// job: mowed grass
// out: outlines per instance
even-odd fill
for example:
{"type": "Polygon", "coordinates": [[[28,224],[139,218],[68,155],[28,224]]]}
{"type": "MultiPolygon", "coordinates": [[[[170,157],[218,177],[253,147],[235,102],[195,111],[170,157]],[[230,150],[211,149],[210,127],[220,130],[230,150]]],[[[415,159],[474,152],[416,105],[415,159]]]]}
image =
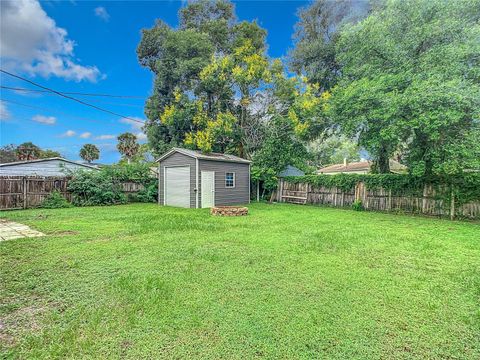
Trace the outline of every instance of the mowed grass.
{"type": "Polygon", "coordinates": [[[248,359],[252,358],[411,359],[480,358],[480,224],[397,215],[283,204],[251,204],[248,217],[227,218],[210,216],[208,210],[178,209],[148,204],[133,204],[123,206],[21,211],[1,213],[1,217],[27,224],[46,233],[47,237],[0,242],[1,266],[1,332],[2,354],[8,358],[157,358],[248,359]]]}

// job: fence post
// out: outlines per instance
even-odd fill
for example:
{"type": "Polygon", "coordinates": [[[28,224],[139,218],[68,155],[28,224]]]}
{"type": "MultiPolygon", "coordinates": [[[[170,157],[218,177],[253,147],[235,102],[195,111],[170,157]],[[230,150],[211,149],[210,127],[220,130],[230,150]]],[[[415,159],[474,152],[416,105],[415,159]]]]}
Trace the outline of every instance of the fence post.
{"type": "Polygon", "coordinates": [[[451,197],[450,212],[450,219],[453,220],[454,220],[455,216],[455,200],[454,189],[452,185],[451,193],[451,197]]]}
{"type": "Polygon", "coordinates": [[[22,180],[23,180],[23,208],[26,209],[28,204],[27,203],[27,178],[25,175],[22,180]]]}
{"type": "Polygon", "coordinates": [[[428,213],[427,212],[427,197],[429,188],[428,187],[426,183],[424,186],[422,200],[422,214],[428,213]]]}
{"type": "Polygon", "coordinates": [[[388,194],[388,211],[391,211],[392,205],[392,191],[393,190],[389,189],[388,194]]]}

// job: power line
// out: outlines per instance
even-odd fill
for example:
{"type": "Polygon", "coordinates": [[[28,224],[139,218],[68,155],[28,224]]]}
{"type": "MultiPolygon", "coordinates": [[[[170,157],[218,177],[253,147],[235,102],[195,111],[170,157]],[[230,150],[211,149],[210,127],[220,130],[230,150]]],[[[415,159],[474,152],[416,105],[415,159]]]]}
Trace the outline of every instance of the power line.
{"type": "Polygon", "coordinates": [[[106,124],[106,122],[104,121],[93,119],[88,118],[79,116],[71,115],[62,111],[54,109],[43,107],[26,104],[19,102],[7,99],[0,98],[0,101],[11,103],[16,105],[34,109],[50,112],[56,112],[62,114],[71,118],[76,118],[82,120],[98,123],[106,124]]]}
{"type": "MultiPolygon", "coordinates": [[[[141,96],[127,95],[120,95],[106,94],[92,93],[70,92],[63,92],[63,91],[60,93],[70,95],[75,95],[97,97],[123,98],[139,99],[143,99],[145,98],[141,96]]],[[[17,91],[30,92],[44,93],[48,93],[51,91],[47,90],[40,90],[34,89],[20,88],[5,86],[0,86],[0,88],[17,91]]],[[[11,75],[10,73],[5,72],[6,74],[11,75]]],[[[2,72],[4,72],[3,69],[2,72]]]]}
{"type": "Polygon", "coordinates": [[[55,90],[41,85],[25,78],[6,71],[0,68],[0,72],[1,72],[16,78],[29,83],[33,85],[56,94],[60,96],[74,101],[79,103],[96,109],[103,112],[107,113],[136,122],[144,124],[146,122],[140,120],[128,117],[111,111],[83,101],[60,92],[55,90]]]}
{"type": "MultiPolygon", "coordinates": [[[[56,96],[56,94],[47,91],[31,89],[27,89],[17,88],[5,86],[0,86],[0,90],[1,89],[12,91],[18,91],[39,92],[43,95],[50,96],[56,96]]],[[[97,103],[116,106],[124,106],[129,107],[144,108],[144,105],[135,104],[119,103],[104,101],[94,98],[93,98],[89,100],[97,103]]],[[[69,94],[71,93],[65,92],[61,92],[64,93],[69,94]]]]}

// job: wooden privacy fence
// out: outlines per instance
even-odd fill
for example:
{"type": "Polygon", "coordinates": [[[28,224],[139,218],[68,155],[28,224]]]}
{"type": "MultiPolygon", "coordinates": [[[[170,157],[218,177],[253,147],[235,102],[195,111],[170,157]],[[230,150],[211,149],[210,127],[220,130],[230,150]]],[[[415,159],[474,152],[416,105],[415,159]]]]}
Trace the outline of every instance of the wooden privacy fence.
{"type": "Polygon", "coordinates": [[[351,207],[356,200],[362,201],[362,205],[365,210],[409,213],[429,215],[430,216],[449,217],[453,219],[456,217],[475,219],[480,219],[480,200],[456,206],[454,197],[449,194],[447,201],[438,196],[437,191],[431,185],[425,185],[422,191],[412,194],[408,194],[394,193],[390,190],[382,189],[368,189],[363,182],[358,182],[355,187],[347,191],[334,187],[331,188],[304,183],[290,183],[280,178],[277,191],[276,198],[277,202],[284,202],[300,204],[315,204],[332,206],[337,207],[351,207]]]}
{"type": "MultiPolygon", "coordinates": [[[[73,196],[67,191],[67,187],[70,177],[42,177],[20,176],[2,176],[0,179],[0,210],[6,210],[23,209],[39,207],[52,191],[58,191],[70,202],[73,196]]],[[[144,185],[132,182],[121,182],[122,191],[126,194],[132,194],[144,189],[144,185]]]]}
{"type": "Polygon", "coordinates": [[[46,197],[53,191],[59,191],[67,200],[71,201],[71,195],[67,190],[68,178],[64,177],[38,177],[16,176],[10,176],[6,177],[0,177],[0,210],[23,209],[40,206],[46,197]]]}

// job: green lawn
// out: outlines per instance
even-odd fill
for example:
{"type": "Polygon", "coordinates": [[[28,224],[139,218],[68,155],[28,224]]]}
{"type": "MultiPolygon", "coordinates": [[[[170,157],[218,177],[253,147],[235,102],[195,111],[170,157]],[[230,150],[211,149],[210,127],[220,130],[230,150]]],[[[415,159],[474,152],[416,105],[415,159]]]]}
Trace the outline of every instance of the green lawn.
{"type": "Polygon", "coordinates": [[[1,351],[8,358],[216,358],[239,359],[262,358],[411,359],[480,358],[480,224],[396,215],[294,205],[250,204],[250,216],[234,218],[211,217],[207,210],[175,209],[147,203],[121,206],[3,212],[0,216],[27,224],[48,234],[45,238],[19,239],[0,243],[1,351]]]}

